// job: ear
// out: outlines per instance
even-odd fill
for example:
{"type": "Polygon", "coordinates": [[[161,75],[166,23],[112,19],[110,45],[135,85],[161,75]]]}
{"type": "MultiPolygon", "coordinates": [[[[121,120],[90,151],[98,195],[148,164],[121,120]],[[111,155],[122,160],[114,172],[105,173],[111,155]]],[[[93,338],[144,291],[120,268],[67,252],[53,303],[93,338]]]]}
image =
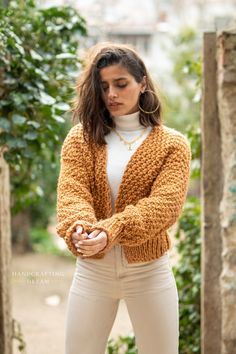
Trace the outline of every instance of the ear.
{"type": "Polygon", "coordinates": [[[142,81],[141,82],[141,93],[145,93],[144,92],[147,86],[147,78],[148,77],[144,76],[142,81]]]}

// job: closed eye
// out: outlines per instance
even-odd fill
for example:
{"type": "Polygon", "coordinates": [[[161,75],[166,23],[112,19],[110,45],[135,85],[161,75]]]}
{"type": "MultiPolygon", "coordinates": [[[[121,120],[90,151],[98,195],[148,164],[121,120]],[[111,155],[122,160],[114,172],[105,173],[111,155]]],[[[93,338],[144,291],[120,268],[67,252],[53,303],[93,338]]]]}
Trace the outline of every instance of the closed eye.
{"type": "Polygon", "coordinates": [[[118,84],[117,87],[120,88],[124,88],[128,85],[126,83],[124,84],[118,84]]]}
{"type": "MultiPolygon", "coordinates": [[[[126,87],[127,87],[127,83],[118,83],[114,86],[120,89],[122,89],[126,87]]],[[[110,86],[104,85],[102,85],[102,89],[105,93],[109,87],[110,86]]]]}

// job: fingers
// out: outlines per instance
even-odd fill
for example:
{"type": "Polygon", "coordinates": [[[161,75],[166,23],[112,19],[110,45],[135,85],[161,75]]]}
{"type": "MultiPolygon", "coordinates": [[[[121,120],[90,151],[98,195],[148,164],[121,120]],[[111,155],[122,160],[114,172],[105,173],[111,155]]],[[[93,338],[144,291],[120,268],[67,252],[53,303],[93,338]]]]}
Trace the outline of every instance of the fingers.
{"type": "Polygon", "coordinates": [[[87,236],[89,237],[85,240],[83,240],[81,244],[89,246],[92,246],[97,244],[100,243],[101,238],[104,237],[105,232],[102,231],[102,233],[100,230],[96,230],[94,231],[87,236]]]}
{"type": "Polygon", "coordinates": [[[104,248],[106,244],[107,240],[107,236],[105,234],[101,235],[100,234],[94,239],[88,239],[80,241],[78,243],[79,248],[84,251],[88,251],[93,249],[96,250],[97,248],[101,248],[101,246],[103,246],[102,248],[104,248]]]}
{"type": "Polygon", "coordinates": [[[90,234],[89,232],[88,238],[91,239],[95,238],[100,232],[100,230],[96,230],[92,231],[90,234]]]}
{"type": "MultiPolygon", "coordinates": [[[[97,235],[101,232],[98,230],[96,230],[89,234],[85,233],[84,233],[80,235],[76,234],[78,233],[73,233],[72,236],[73,242],[76,246],[78,244],[79,246],[79,241],[83,241],[87,239],[96,239],[94,238],[98,236],[97,235]]],[[[96,240],[91,243],[91,245],[97,244],[100,241],[98,240],[97,242],[97,237],[96,240]]]]}
{"type": "Polygon", "coordinates": [[[83,230],[82,226],[77,226],[76,229],[75,233],[74,231],[72,235],[73,242],[79,240],[83,239],[85,237],[81,237],[82,233],[83,235],[83,230]]]}
{"type": "Polygon", "coordinates": [[[85,232],[83,232],[83,227],[79,225],[79,226],[76,227],[76,233],[75,231],[72,235],[72,242],[76,245],[78,242],[79,241],[86,239],[88,236],[89,235],[85,232]]]}
{"type": "Polygon", "coordinates": [[[94,254],[98,252],[106,246],[107,240],[107,234],[103,231],[99,230],[95,230],[93,231],[89,234],[85,232],[83,232],[83,227],[81,226],[77,226],[76,229],[76,233],[75,231],[72,235],[72,241],[77,248],[78,253],[82,253],[86,252],[88,254],[86,255],[94,254]]]}
{"type": "MultiPolygon", "coordinates": [[[[107,235],[104,231],[96,230],[92,234],[93,238],[88,238],[78,242],[76,246],[77,247],[77,251],[85,256],[89,256],[93,255],[97,253],[101,250],[104,249],[107,243],[107,235]]],[[[91,234],[88,235],[91,235],[92,233],[91,234]]]]}
{"type": "Polygon", "coordinates": [[[73,233],[72,236],[72,242],[74,243],[78,243],[76,242],[81,241],[87,239],[88,235],[87,233],[83,233],[79,235],[77,233],[73,233]]]}
{"type": "Polygon", "coordinates": [[[79,225],[79,226],[76,227],[76,232],[79,234],[83,232],[83,227],[79,225]]]}
{"type": "Polygon", "coordinates": [[[78,242],[79,248],[80,250],[84,251],[88,251],[94,249],[94,250],[98,248],[100,249],[104,248],[107,242],[107,236],[105,232],[100,232],[98,236],[96,238],[92,239],[88,239],[81,241],[78,242]]]}
{"type": "Polygon", "coordinates": [[[82,234],[79,236],[77,235],[73,236],[75,234],[72,234],[72,240],[72,241],[75,246],[75,247],[79,247],[79,242],[84,241],[82,240],[86,240],[86,239],[88,235],[89,234],[82,234]]]}

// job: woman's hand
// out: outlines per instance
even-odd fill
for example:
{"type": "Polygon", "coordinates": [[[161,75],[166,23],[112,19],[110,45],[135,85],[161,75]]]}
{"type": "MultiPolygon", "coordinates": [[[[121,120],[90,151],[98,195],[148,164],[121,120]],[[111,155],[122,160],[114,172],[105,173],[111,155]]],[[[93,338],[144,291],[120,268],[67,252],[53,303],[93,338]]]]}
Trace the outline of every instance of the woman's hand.
{"type": "Polygon", "coordinates": [[[96,254],[102,250],[103,249],[104,249],[107,243],[107,236],[106,232],[99,230],[95,230],[89,234],[85,233],[83,233],[83,229],[80,225],[76,230],[78,230],[76,232],[72,234],[73,242],[77,248],[77,251],[83,255],[83,257],[88,257],[96,254]]]}
{"type": "Polygon", "coordinates": [[[75,231],[72,235],[72,241],[77,248],[77,246],[78,242],[83,240],[87,238],[88,236],[89,235],[85,232],[83,232],[83,230],[82,226],[77,226],[76,229],[76,233],[75,231]]]}

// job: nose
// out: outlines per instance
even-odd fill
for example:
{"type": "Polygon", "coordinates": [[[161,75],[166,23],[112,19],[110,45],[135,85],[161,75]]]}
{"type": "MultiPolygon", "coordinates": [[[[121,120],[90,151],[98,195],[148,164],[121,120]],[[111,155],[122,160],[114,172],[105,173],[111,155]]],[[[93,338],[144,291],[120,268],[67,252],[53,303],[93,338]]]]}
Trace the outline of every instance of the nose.
{"type": "Polygon", "coordinates": [[[110,87],[108,90],[108,98],[112,99],[117,97],[117,94],[114,88],[110,87]]]}

